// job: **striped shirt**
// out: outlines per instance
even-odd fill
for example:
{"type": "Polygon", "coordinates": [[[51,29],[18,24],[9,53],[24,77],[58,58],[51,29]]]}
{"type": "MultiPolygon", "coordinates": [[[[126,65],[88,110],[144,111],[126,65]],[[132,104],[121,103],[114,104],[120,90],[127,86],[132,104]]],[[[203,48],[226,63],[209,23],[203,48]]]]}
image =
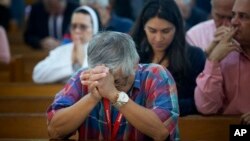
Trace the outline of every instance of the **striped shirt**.
{"type": "MultiPolygon", "coordinates": [[[[178,123],[179,111],[177,93],[175,82],[170,73],[166,69],[159,65],[155,64],[139,64],[135,75],[135,79],[131,89],[128,93],[129,98],[139,105],[152,110],[156,114],[166,127],[170,133],[169,140],[174,141],[179,140],[178,126],[177,125],[178,123]]],[[[83,123],[79,128],[78,132],[81,139],[89,139],[108,140],[109,131],[105,115],[103,102],[101,100],[90,113],[89,115],[83,123]]],[[[61,91],[57,94],[53,103],[49,108],[47,112],[48,120],[51,120],[54,114],[58,110],[72,105],[87,94],[87,89],[81,85],[80,79],[80,75],[83,70],[77,72],[75,76],[73,76],[61,91]]],[[[119,130],[116,137],[116,140],[153,140],[135,128],[123,117],[120,124],[119,130]]],[[[119,112],[119,111],[111,105],[111,119],[113,125],[119,112]]]]}

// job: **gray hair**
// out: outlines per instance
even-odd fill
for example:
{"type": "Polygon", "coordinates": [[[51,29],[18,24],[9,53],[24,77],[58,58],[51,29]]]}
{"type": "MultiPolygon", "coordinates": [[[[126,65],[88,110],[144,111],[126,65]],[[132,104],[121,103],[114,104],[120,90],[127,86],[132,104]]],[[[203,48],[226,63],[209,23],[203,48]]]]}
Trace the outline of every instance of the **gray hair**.
{"type": "Polygon", "coordinates": [[[119,69],[121,69],[123,74],[127,76],[135,73],[135,68],[134,70],[135,65],[139,62],[139,56],[136,50],[136,47],[134,42],[132,38],[127,34],[118,32],[111,31],[107,31],[98,34],[94,36],[94,38],[90,41],[87,54],[88,54],[88,64],[90,68],[94,68],[95,66],[103,64],[108,67],[111,71],[111,72],[115,72],[119,69]]]}
{"type": "Polygon", "coordinates": [[[80,0],[81,5],[87,5],[96,4],[104,8],[107,8],[105,7],[109,6],[109,0],[80,0]]]}

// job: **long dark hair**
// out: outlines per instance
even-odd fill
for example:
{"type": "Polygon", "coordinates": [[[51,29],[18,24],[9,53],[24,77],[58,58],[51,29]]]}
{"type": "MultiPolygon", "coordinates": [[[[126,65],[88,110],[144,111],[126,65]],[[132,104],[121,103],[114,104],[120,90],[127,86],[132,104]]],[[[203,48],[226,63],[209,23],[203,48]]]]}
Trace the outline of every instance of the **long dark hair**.
{"type": "Polygon", "coordinates": [[[151,63],[152,61],[153,51],[151,46],[147,40],[147,38],[144,29],[145,24],[151,19],[155,17],[157,17],[165,20],[171,23],[175,26],[176,31],[172,42],[169,46],[165,51],[165,56],[167,56],[169,63],[169,64],[168,68],[174,77],[178,84],[179,83],[187,76],[187,73],[189,65],[187,54],[187,48],[185,40],[184,26],[182,17],[180,12],[174,0],[148,0],[143,9],[134,26],[132,30],[131,35],[135,42],[137,46],[137,50],[140,56],[140,63],[151,63]]]}

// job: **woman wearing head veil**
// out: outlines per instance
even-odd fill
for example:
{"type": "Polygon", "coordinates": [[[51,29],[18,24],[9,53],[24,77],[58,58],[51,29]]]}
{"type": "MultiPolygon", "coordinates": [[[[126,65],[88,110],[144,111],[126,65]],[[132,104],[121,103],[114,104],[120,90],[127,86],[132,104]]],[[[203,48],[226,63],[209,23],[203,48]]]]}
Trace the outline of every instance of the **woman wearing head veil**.
{"type": "Polygon", "coordinates": [[[97,15],[95,11],[91,8],[87,6],[81,6],[74,11],[71,20],[70,30],[72,41],[72,43],[65,44],[58,47],[51,51],[50,52],[48,57],[47,57],[36,65],[33,71],[33,81],[36,83],[47,83],[64,82],[68,80],[68,79],[74,72],[83,67],[88,67],[87,60],[87,51],[88,43],[92,38],[92,36],[98,32],[99,28],[99,20],[97,15]]]}

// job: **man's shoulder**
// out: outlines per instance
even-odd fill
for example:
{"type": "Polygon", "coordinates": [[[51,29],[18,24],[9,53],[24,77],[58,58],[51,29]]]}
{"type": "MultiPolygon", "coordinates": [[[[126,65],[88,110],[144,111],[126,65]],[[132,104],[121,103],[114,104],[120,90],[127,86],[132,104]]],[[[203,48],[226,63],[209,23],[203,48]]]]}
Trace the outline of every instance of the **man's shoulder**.
{"type": "Polygon", "coordinates": [[[205,30],[209,30],[211,28],[215,28],[215,25],[214,20],[208,20],[203,22],[202,22],[194,26],[187,31],[187,35],[189,33],[196,32],[200,31],[201,32],[205,30]]]}
{"type": "Polygon", "coordinates": [[[152,63],[148,64],[139,64],[139,70],[138,68],[140,75],[138,76],[142,77],[139,79],[146,80],[156,80],[160,82],[160,81],[164,80],[164,82],[168,82],[167,81],[171,83],[172,84],[176,83],[175,82],[172,75],[168,70],[167,68],[163,67],[164,66],[157,64],[152,63]]]}
{"type": "Polygon", "coordinates": [[[231,52],[222,60],[220,64],[223,66],[221,67],[226,67],[238,64],[239,62],[239,60],[240,56],[244,56],[243,53],[240,53],[236,51],[233,51],[231,52]]]}
{"type": "Polygon", "coordinates": [[[188,30],[186,34],[186,38],[187,42],[191,44],[201,48],[204,49],[208,47],[211,41],[213,41],[214,37],[214,34],[216,30],[216,28],[213,20],[209,20],[204,22],[203,22],[193,27],[189,30],[188,30]]]}
{"type": "Polygon", "coordinates": [[[148,63],[150,64],[139,64],[138,71],[142,74],[156,76],[166,75],[170,75],[170,72],[166,69],[168,68],[166,68],[161,65],[153,63],[148,63]]]}

